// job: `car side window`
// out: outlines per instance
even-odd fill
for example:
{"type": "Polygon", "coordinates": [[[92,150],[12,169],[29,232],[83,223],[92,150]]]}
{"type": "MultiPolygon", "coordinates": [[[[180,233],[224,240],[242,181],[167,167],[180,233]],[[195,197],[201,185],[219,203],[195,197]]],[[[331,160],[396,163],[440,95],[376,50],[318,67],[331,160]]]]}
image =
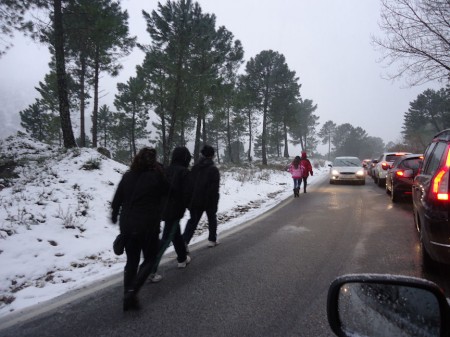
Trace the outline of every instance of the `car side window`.
{"type": "Polygon", "coordinates": [[[423,173],[428,175],[432,175],[436,172],[439,167],[441,159],[446,148],[446,144],[442,142],[438,142],[435,146],[430,145],[430,147],[426,150],[425,155],[426,160],[424,164],[424,168],[423,173]]]}

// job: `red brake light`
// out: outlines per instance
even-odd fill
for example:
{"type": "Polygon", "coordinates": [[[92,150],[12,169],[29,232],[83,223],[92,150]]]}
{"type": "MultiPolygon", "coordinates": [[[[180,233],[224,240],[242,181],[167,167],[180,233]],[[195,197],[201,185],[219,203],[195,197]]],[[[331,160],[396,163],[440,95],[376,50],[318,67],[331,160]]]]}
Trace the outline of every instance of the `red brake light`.
{"type": "Polygon", "coordinates": [[[404,176],[404,171],[396,171],[396,175],[401,177],[404,176]]]}
{"type": "Polygon", "coordinates": [[[389,164],[386,162],[382,162],[381,167],[382,165],[382,168],[386,170],[387,169],[389,168],[389,164]]]}
{"type": "Polygon", "coordinates": [[[448,151],[445,165],[440,169],[436,175],[433,180],[432,186],[432,190],[433,194],[437,200],[448,201],[449,199],[449,188],[448,190],[449,182],[449,178],[450,156],[450,151],[448,151]]]}

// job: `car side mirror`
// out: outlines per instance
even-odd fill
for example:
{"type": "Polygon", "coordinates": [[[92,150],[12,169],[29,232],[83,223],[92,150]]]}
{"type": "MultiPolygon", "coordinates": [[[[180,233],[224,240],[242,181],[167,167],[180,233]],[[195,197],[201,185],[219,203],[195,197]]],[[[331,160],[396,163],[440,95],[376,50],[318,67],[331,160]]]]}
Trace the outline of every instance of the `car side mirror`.
{"type": "Polygon", "coordinates": [[[339,337],[352,336],[388,337],[401,336],[446,336],[450,330],[448,316],[450,312],[444,293],[438,286],[430,281],[412,277],[374,274],[343,275],[333,281],[329,288],[327,304],[327,312],[329,324],[334,333],[339,337]]]}

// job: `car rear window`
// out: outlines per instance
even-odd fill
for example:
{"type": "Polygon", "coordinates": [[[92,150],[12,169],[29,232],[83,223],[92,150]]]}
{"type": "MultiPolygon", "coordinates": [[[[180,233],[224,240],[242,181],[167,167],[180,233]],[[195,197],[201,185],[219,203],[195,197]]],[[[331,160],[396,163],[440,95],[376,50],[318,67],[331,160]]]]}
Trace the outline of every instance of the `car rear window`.
{"type": "Polygon", "coordinates": [[[416,170],[418,169],[420,165],[420,161],[422,161],[418,158],[409,158],[411,159],[407,159],[402,162],[401,165],[403,168],[416,170]]]}
{"type": "Polygon", "coordinates": [[[429,149],[427,149],[426,154],[430,153],[428,158],[426,159],[426,163],[424,164],[424,168],[423,173],[426,174],[432,175],[436,172],[440,165],[440,163],[447,146],[447,144],[443,142],[438,142],[434,148],[434,151],[433,148],[433,144],[431,144],[429,149]],[[431,153],[429,152],[432,151],[431,153]]]}
{"type": "Polygon", "coordinates": [[[392,162],[399,156],[401,155],[392,154],[394,155],[386,155],[386,161],[391,162],[392,162]]]}

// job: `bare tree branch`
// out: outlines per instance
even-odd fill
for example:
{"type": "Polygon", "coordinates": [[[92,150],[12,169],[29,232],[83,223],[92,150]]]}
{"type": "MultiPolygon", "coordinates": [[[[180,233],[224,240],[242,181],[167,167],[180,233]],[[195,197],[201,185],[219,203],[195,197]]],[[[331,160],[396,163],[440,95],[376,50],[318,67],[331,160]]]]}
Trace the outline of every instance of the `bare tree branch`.
{"type": "Polygon", "coordinates": [[[431,81],[450,82],[450,0],[381,0],[381,20],[379,24],[380,29],[384,32],[385,37],[372,37],[372,43],[384,53],[380,60],[389,66],[398,65],[393,74],[388,74],[388,79],[397,79],[405,76],[410,85],[419,85],[431,81]]]}

